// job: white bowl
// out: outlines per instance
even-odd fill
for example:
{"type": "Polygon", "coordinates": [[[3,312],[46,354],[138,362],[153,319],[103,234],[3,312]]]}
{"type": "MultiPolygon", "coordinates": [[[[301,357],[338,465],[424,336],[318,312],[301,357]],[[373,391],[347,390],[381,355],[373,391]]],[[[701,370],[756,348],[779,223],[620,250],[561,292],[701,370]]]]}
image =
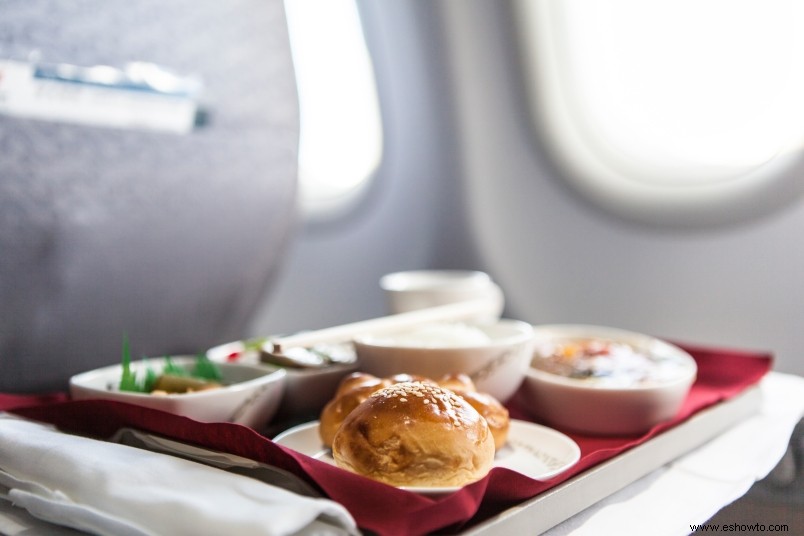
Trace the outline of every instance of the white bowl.
{"type": "MultiPolygon", "coordinates": [[[[286,368],[284,393],[274,419],[277,422],[317,420],[321,411],[333,396],[341,380],[349,374],[357,370],[357,363],[331,364],[325,367],[304,369],[294,368],[286,368]]],[[[256,366],[269,366],[261,362],[259,345],[247,345],[242,341],[235,341],[209,349],[206,354],[209,359],[218,363],[238,363],[256,366]]]]}
{"type": "MultiPolygon", "coordinates": [[[[232,422],[258,429],[264,427],[276,413],[282,396],[286,375],[284,369],[229,363],[218,363],[223,379],[224,387],[217,389],[184,394],[153,395],[145,393],[122,391],[117,390],[122,372],[122,364],[113,365],[78,374],[72,377],[69,384],[71,396],[74,400],[89,399],[100,399],[124,402],[186,416],[202,422],[232,422]]],[[[158,374],[166,363],[162,357],[131,362],[131,370],[142,376],[147,366],[158,374]]],[[[170,358],[174,364],[189,368],[194,364],[196,358],[191,356],[178,356],[170,358]]]]}
{"type": "Polygon", "coordinates": [[[697,368],[695,361],[688,353],[674,345],[647,335],[609,327],[580,325],[545,325],[534,327],[534,355],[532,365],[527,371],[520,394],[522,402],[531,415],[544,423],[564,430],[596,435],[632,435],[644,433],[657,424],[671,419],[676,415],[696,378],[697,368]],[[616,363],[611,376],[605,379],[568,377],[557,372],[545,372],[543,363],[552,345],[590,339],[620,346],[624,360],[611,360],[616,363]],[[640,379],[640,375],[647,370],[652,376],[640,379]]]}
{"type": "Polygon", "coordinates": [[[470,327],[481,331],[488,340],[470,345],[455,343],[439,346],[428,344],[413,344],[405,339],[405,333],[379,337],[368,334],[354,338],[359,369],[379,377],[386,377],[396,374],[405,373],[437,379],[447,374],[464,373],[472,378],[478,390],[490,394],[502,402],[507,401],[520,386],[532,355],[532,326],[522,321],[507,319],[502,319],[493,324],[479,324],[470,327]]]}
{"type": "Polygon", "coordinates": [[[488,300],[493,306],[494,313],[486,318],[479,318],[478,321],[493,322],[499,319],[504,307],[504,295],[499,286],[494,283],[488,274],[479,271],[465,270],[412,270],[386,274],[380,280],[380,286],[385,294],[389,312],[395,314],[464,301],[481,300],[488,300]]]}

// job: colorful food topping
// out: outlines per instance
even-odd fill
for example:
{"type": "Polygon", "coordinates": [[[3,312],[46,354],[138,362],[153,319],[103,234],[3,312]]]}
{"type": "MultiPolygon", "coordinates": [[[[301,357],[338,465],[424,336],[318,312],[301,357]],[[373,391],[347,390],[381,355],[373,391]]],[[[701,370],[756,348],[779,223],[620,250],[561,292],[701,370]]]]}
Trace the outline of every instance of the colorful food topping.
{"type": "Polygon", "coordinates": [[[638,349],[626,343],[600,339],[573,339],[548,343],[537,347],[532,366],[540,370],[568,378],[588,380],[615,387],[626,387],[666,381],[679,377],[687,365],[682,361],[673,357],[652,354],[638,349]]]}
{"type": "Polygon", "coordinates": [[[226,357],[226,362],[235,362],[237,361],[246,354],[253,352],[259,353],[262,347],[269,339],[264,337],[260,337],[258,338],[252,338],[241,341],[242,348],[231,352],[226,357]]]}

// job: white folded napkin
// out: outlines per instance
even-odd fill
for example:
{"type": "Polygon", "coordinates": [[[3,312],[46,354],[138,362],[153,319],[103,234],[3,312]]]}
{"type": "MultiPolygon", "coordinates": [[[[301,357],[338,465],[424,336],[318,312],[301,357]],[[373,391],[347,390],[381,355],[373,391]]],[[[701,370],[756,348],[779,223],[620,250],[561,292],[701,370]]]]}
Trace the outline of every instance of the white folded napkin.
{"type": "Polygon", "coordinates": [[[117,444],[62,433],[52,427],[22,419],[6,413],[0,413],[0,496],[42,520],[96,534],[120,536],[133,535],[281,535],[300,534],[341,535],[359,534],[354,521],[344,507],[330,500],[301,496],[254,479],[175,457],[117,444]]]}

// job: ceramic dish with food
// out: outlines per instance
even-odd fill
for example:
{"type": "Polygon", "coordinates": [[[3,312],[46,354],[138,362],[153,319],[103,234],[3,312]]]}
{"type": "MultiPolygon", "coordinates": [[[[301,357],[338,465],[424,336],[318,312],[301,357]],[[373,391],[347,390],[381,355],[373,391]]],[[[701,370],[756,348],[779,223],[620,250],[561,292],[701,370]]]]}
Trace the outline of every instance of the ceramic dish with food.
{"type": "MultiPolygon", "coordinates": [[[[547,480],[560,474],[574,466],[580,458],[580,448],[569,436],[547,427],[525,421],[513,419],[511,423],[511,432],[509,440],[506,445],[495,453],[493,467],[501,467],[515,471],[536,480],[547,480]]],[[[289,428],[272,439],[278,444],[332,465],[336,465],[330,448],[322,445],[319,436],[319,421],[314,421],[289,428]]],[[[460,486],[399,486],[403,489],[420,494],[437,497],[458,491],[460,486]]]]}
{"type": "Polygon", "coordinates": [[[343,379],[334,396],[321,413],[320,420],[279,434],[274,441],[357,474],[407,490],[432,495],[449,493],[482,478],[495,466],[513,469],[535,478],[547,478],[566,469],[579,459],[580,450],[570,439],[557,432],[528,423],[512,422],[507,409],[490,395],[478,392],[469,376],[458,374],[448,375],[438,380],[406,374],[382,378],[358,371],[343,379]],[[533,444],[521,444],[524,438],[540,432],[542,442],[552,443],[560,457],[544,454],[546,444],[535,450],[533,444]]]}
{"type": "Polygon", "coordinates": [[[76,400],[93,399],[120,401],[189,417],[204,422],[232,422],[245,425],[258,429],[264,427],[275,415],[282,397],[287,372],[281,368],[230,363],[217,363],[216,367],[220,373],[220,379],[213,385],[200,385],[207,382],[199,381],[199,390],[172,393],[160,388],[159,379],[168,377],[185,387],[197,381],[190,376],[199,359],[193,356],[177,356],[170,358],[154,358],[108,366],[75,375],[70,379],[69,386],[71,397],[76,400]],[[138,379],[135,383],[144,382],[146,377],[152,377],[157,388],[156,393],[151,389],[121,390],[121,382],[127,377],[138,379]],[[167,367],[175,367],[187,373],[186,381],[181,379],[181,374],[165,374],[167,367]]]}
{"type": "Polygon", "coordinates": [[[396,374],[407,373],[433,378],[438,378],[451,374],[465,374],[473,380],[478,390],[489,394],[502,402],[506,402],[520,386],[531,359],[533,330],[531,325],[518,320],[502,319],[492,324],[434,323],[391,334],[376,335],[366,334],[354,338],[354,345],[360,370],[379,377],[388,377],[396,374]]]}
{"type": "MultiPolygon", "coordinates": [[[[315,418],[333,395],[340,381],[349,374],[358,370],[353,356],[351,362],[344,356],[339,355],[336,361],[320,366],[306,368],[289,366],[281,366],[286,372],[283,396],[275,416],[275,421],[303,421],[315,418]]],[[[236,363],[254,366],[266,366],[273,369],[281,365],[266,363],[263,359],[265,352],[264,347],[269,339],[253,339],[242,341],[236,341],[217,346],[208,350],[206,354],[215,363],[236,363]]],[[[340,354],[344,353],[344,347],[335,349],[340,354]]],[[[348,351],[354,354],[350,343],[348,351]]]]}
{"type": "Polygon", "coordinates": [[[521,396],[528,411],[542,422],[565,430],[600,435],[629,435],[642,433],[676,415],[696,377],[697,367],[693,358],[679,347],[651,336],[615,328],[583,325],[546,325],[534,327],[534,354],[523,384],[521,396]]]}

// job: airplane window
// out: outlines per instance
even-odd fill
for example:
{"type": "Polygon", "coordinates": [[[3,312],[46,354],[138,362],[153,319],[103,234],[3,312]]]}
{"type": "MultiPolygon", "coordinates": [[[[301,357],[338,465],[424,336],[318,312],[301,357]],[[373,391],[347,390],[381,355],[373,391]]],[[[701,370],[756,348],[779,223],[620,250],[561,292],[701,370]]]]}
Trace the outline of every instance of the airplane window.
{"type": "Polygon", "coordinates": [[[382,127],[373,69],[368,53],[355,0],[286,0],[285,5],[288,20],[290,39],[299,95],[300,119],[299,174],[301,206],[308,217],[326,216],[343,209],[354,199],[379,165],[382,152],[382,127]]]}
{"type": "Polygon", "coordinates": [[[804,71],[799,67],[804,59],[804,3],[795,1],[737,0],[522,0],[516,4],[517,20],[522,21],[523,59],[534,115],[550,151],[571,184],[595,202],[622,215],[653,222],[695,224],[731,221],[780,207],[803,192],[795,169],[801,162],[804,133],[804,71]]]}

